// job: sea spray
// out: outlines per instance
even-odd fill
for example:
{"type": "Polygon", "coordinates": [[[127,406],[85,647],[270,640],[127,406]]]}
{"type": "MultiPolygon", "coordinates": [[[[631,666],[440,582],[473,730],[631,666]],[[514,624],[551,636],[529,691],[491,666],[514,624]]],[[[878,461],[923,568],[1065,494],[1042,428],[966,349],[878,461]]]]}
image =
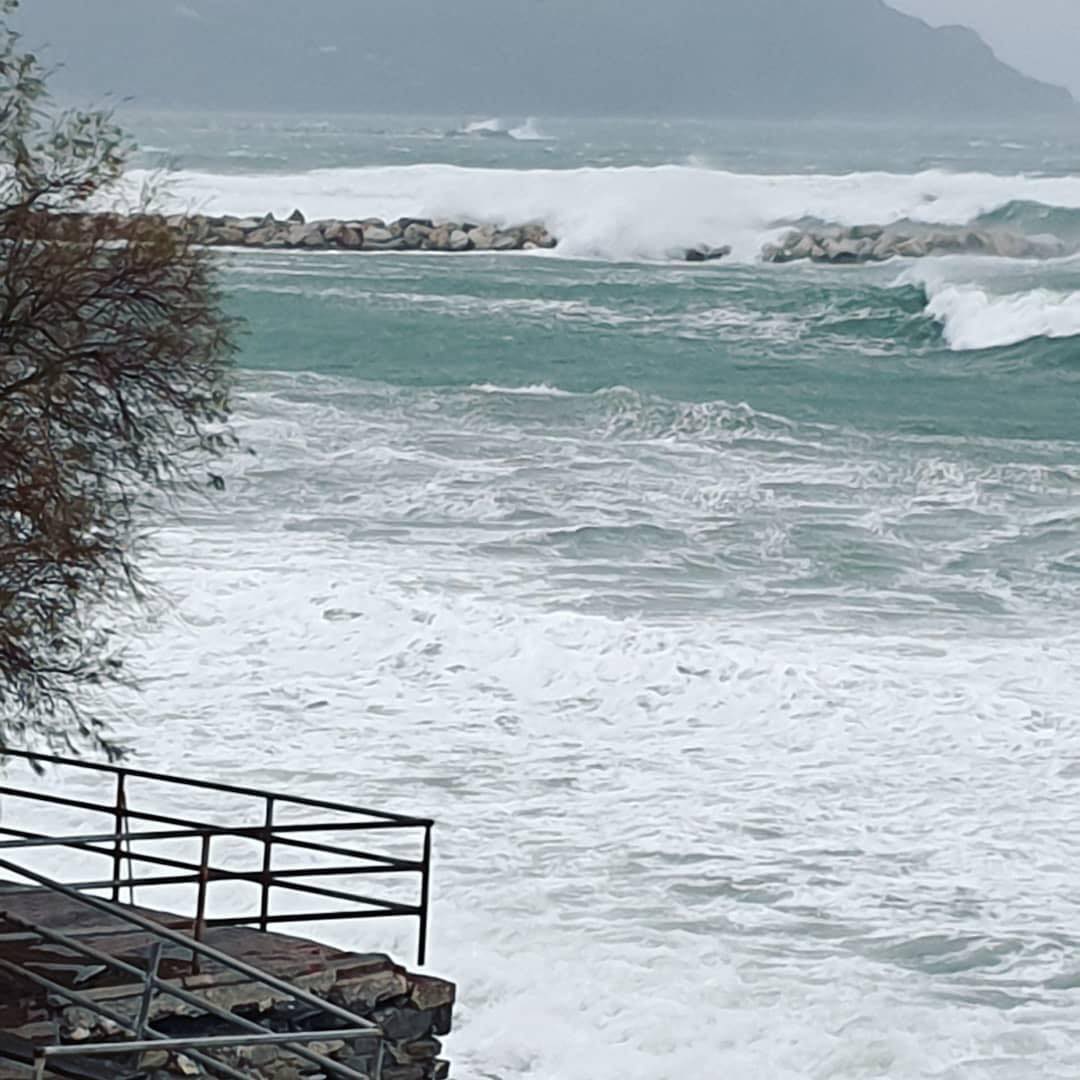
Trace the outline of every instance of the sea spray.
{"type": "MultiPolygon", "coordinates": [[[[1047,178],[933,171],[911,174],[878,172],[841,175],[766,175],[669,165],[655,168],[484,169],[429,165],[323,170],[286,174],[175,173],[169,195],[174,208],[217,213],[286,215],[299,206],[309,218],[422,216],[510,224],[526,221],[543,222],[560,240],[560,255],[614,259],[660,258],[701,243],[732,245],[735,260],[757,260],[763,245],[783,233],[784,224],[810,220],[847,225],[903,222],[965,224],[1018,201],[1068,209],[1080,209],[1080,177],[1047,178]]],[[[127,177],[132,192],[148,177],[137,170],[127,177]]]]}

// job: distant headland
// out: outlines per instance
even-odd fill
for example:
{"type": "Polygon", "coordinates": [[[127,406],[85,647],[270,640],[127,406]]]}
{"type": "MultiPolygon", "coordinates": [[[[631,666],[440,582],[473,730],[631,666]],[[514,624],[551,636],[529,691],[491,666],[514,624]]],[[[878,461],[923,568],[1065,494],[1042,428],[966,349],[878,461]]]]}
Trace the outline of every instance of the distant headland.
{"type": "Polygon", "coordinates": [[[113,93],[142,105],[260,110],[558,116],[832,117],[918,117],[926,122],[977,117],[989,120],[1078,110],[1068,91],[1030,78],[1003,63],[974,31],[959,27],[934,28],[877,0],[459,0],[311,0],[192,0],[187,5],[125,0],[86,4],[85,0],[34,0],[18,16],[31,44],[47,42],[58,67],[56,88],[83,96],[113,93]]]}

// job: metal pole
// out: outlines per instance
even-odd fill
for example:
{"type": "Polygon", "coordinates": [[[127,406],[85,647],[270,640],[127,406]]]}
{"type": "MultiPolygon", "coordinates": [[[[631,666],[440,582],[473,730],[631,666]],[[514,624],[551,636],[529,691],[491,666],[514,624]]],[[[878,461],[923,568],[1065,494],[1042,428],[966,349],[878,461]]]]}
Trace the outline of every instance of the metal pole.
{"type": "Polygon", "coordinates": [[[430,870],[431,864],[432,830],[431,825],[426,825],[425,830],[424,846],[422,864],[421,899],[419,918],[420,922],[418,948],[418,966],[424,966],[426,962],[428,927],[428,917],[430,897],[430,870]]]}
{"type": "MultiPolygon", "coordinates": [[[[205,834],[202,839],[196,910],[193,928],[193,939],[200,944],[204,940],[206,925],[206,909],[207,889],[209,878],[209,866],[211,838],[210,834],[205,834]]],[[[200,974],[200,959],[198,953],[192,952],[192,975],[200,974]]]]}
{"type": "Polygon", "coordinates": [[[121,873],[121,867],[123,855],[123,843],[122,838],[126,830],[125,826],[126,812],[126,774],[123,770],[116,772],[116,797],[114,813],[115,834],[113,858],[113,878],[112,901],[117,904],[119,900],[121,873]]]}
{"type": "Polygon", "coordinates": [[[239,1036],[194,1036],[190,1038],[178,1038],[168,1037],[124,1043],[115,1042],[76,1044],[40,1048],[40,1054],[46,1058],[90,1056],[110,1056],[121,1050],[128,1052],[141,1052],[164,1049],[175,1049],[183,1051],[187,1047],[206,1049],[226,1049],[239,1047],[288,1044],[294,1042],[299,1044],[328,1041],[344,1041],[364,1037],[368,1032],[356,1029],[329,1029],[320,1031],[304,1032],[268,1032],[261,1035],[239,1036]]]}
{"type": "Polygon", "coordinates": [[[270,895],[272,863],[273,831],[275,798],[267,796],[266,803],[265,824],[263,832],[264,843],[263,862],[261,878],[262,886],[259,928],[263,932],[267,932],[270,903],[270,895]]]}
{"type": "Polygon", "coordinates": [[[156,942],[150,948],[148,954],[147,977],[135,1031],[135,1036],[139,1041],[145,1038],[150,1009],[155,992],[161,958],[164,946],[162,942],[156,942]]]}

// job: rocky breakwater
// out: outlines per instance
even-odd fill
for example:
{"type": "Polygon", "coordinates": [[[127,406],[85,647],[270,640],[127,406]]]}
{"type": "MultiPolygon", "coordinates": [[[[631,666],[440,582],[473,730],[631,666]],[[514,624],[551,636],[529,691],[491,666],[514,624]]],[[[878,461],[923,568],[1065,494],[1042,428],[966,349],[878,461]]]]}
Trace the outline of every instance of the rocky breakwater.
{"type": "MultiPolygon", "coordinates": [[[[522,251],[557,248],[558,240],[541,222],[511,226],[405,217],[388,222],[380,218],[307,220],[298,209],[284,221],[270,214],[260,217],[177,215],[163,219],[170,228],[182,232],[192,241],[203,246],[308,251],[336,249],[361,252],[424,251],[453,253],[522,251]]],[[[668,252],[674,261],[713,262],[731,255],[731,247],[699,243],[692,247],[668,252]]]]}
{"type": "Polygon", "coordinates": [[[165,219],[169,227],[181,232],[195,243],[213,247],[240,247],[256,249],[317,251],[334,249],[359,252],[422,251],[457,253],[518,251],[555,248],[558,243],[544,225],[533,223],[510,227],[422,218],[400,218],[389,223],[379,218],[306,220],[301,211],[295,211],[287,220],[280,220],[269,214],[261,218],[228,216],[178,215],[165,219]]]}
{"type": "Polygon", "coordinates": [[[830,264],[859,264],[884,261],[894,258],[917,258],[960,254],[1034,259],[1058,257],[1067,253],[1066,244],[1053,236],[1029,236],[1012,231],[976,229],[968,227],[926,227],[906,226],[883,226],[827,227],[790,230],[779,243],[766,245],[762,252],[763,261],[773,263],[808,261],[830,264]]]}

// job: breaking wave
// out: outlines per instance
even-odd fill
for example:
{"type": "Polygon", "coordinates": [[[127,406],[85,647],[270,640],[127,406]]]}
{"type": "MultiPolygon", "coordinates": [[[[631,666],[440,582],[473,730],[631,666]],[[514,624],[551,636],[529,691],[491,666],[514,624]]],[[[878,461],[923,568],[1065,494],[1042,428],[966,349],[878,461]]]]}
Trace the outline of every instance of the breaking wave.
{"type": "MultiPolygon", "coordinates": [[[[233,175],[188,171],[173,174],[172,197],[177,207],[222,213],[286,215],[298,206],[310,217],[377,215],[389,218],[406,215],[477,219],[503,224],[542,220],[561,238],[560,255],[614,259],[663,258],[674,249],[701,243],[733,245],[733,258],[750,262],[786,224],[809,219],[845,225],[910,221],[938,224],[966,224],[1019,207],[1042,234],[1054,224],[1053,213],[1080,211],[1080,177],[1005,176],[935,170],[909,174],[869,172],[840,175],[776,175],[740,173],[687,166],[515,170],[426,165],[316,170],[292,174],[233,175]]],[[[496,120],[470,125],[477,131],[510,130],[496,120]]],[[[147,174],[138,170],[128,176],[134,186],[142,182],[147,174]]],[[[523,139],[528,126],[514,130],[523,139]]]]}
{"type": "Polygon", "coordinates": [[[510,129],[509,133],[511,137],[519,141],[552,141],[552,136],[545,133],[540,129],[535,119],[530,117],[520,126],[510,129]]]}
{"type": "Polygon", "coordinates": [[[471,122],[450,133],[452,136],[509,138],[518,141],[552,141],[550,136],[544,133],[539,127],[535,118],[529,117],[521,125],[512,126],[497,118],[492,118],[471,122]]]}
{"type": "Polygon", "coordinates": [[[1015,294],[995,296],[980,286],[944,285],[931,291],[926,313],[941,323],[946,341],[953,351],[983,350],[1010,346],[1037,338],[1059,339],[1080,336],[1080,291],[1064,292],[1041,288],[1015,294]]]}
{"type": "Polygon", "coordinates": [[[1077,272],[1080,262],[1073,258],[1046,263],[1055,273],[1049,274],[1041,267],[1038,275],[988,266],[984,259],[973,276],[970,266],[964,266],[961,277],[959,260],[947,260],[913,266],[899,276],[893,289],[910,290],[913,286],[924,294],[924,314],[939,324],[946,344],[954,353],[1006,348],[1038,339],[1059,340],[1080,336],[1080,290],[1077,272]]]}

